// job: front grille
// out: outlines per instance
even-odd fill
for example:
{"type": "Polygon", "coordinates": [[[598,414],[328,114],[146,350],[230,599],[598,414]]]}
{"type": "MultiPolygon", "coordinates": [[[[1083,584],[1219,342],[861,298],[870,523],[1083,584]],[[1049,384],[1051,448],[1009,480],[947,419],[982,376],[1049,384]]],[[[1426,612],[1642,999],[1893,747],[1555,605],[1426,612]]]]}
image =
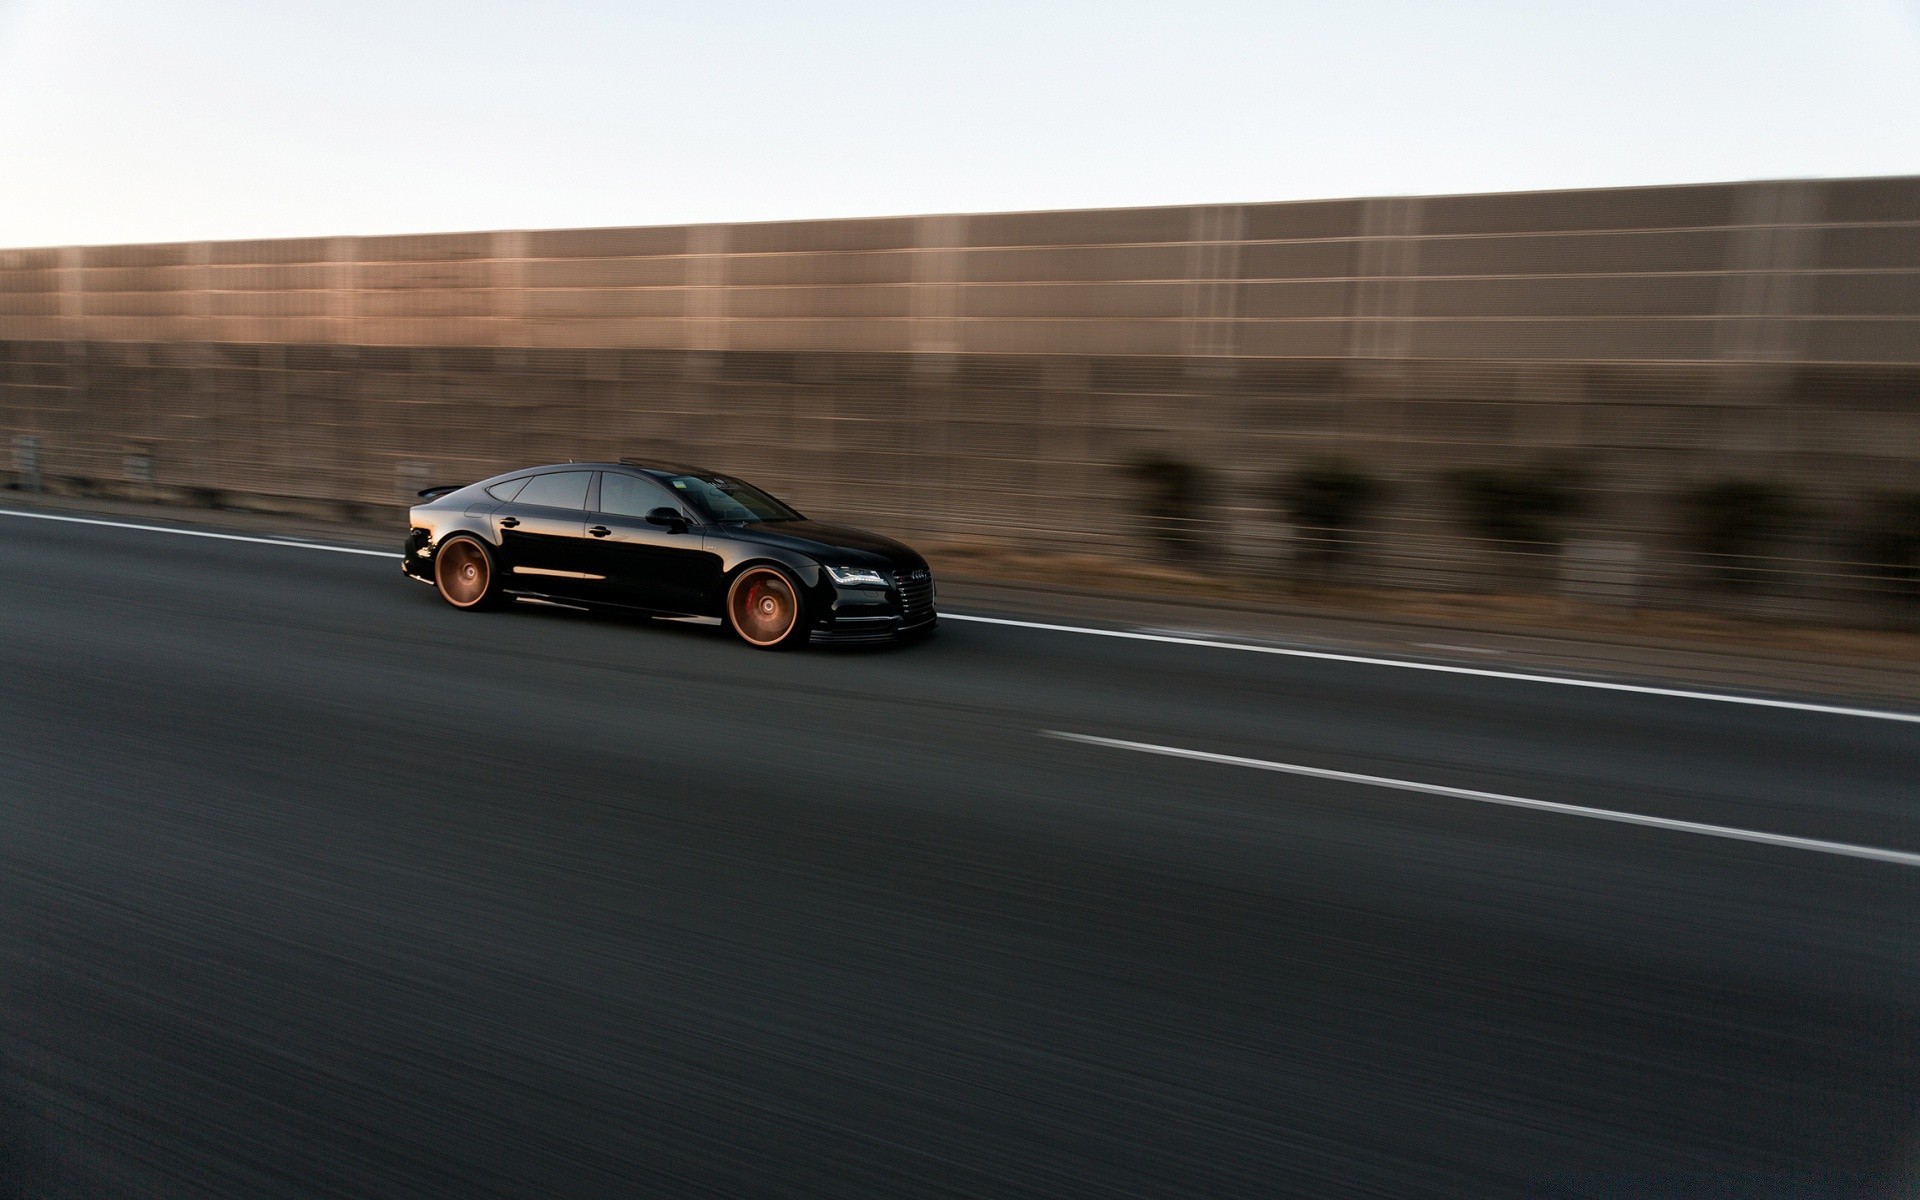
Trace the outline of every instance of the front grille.
{"type": "Polygon", "coordinates": [[[923,569],[910,572],[899,572],[896,577],[896,586],[900,601],[902,616],[909,621],[929,615],[933,612],[934,604],[933,583],[929,572],[923,569]]]}

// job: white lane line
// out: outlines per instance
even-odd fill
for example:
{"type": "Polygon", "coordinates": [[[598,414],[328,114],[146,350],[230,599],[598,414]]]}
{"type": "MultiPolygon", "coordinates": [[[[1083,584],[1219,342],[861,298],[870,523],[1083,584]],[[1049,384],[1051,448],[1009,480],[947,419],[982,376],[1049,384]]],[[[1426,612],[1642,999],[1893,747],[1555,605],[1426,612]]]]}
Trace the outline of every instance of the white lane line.
{"type": "MultiPolygon", "coordinates": [[[[941,619],[1038,630],[1228,650],[1575,687],[1920,724],[1920,714],[1699,691],[1357,655],[1171,634],[1095,628],[946,612],[941,619]]],[[[398,553],[268,537],[259,537],[63,515],[0,509],[0,515],[366,556],[399,558],[398,553]]]]}
{"type": "Polygon", "coordinates": [[[82,524],[203,538],[368,556],[398,558],[399,554],[389,551],[364,549],[293,540],[277,537],[259,537],[192,529],[154,526],[134,523],[14,510],[0,510],[2,516],[82,524]]]}
{"type": "Polygon", "coordinates": [[[941,619],[1048,631],[1340,662],[1611,691],[1920,724],[1920,714],[1643,685],[1406,660],[1123,630],[1114,630],[942,612],[941,619]]]}
{"type": "Polygon", "coordinates": [[[1920,853],[1887,849],[1671,819],[1432,784],[1068,732],[1042,730],[1043,737],[1109,748],[1425,794],[1769,845],[1872,860],[1920,868],[1920,853]]]}

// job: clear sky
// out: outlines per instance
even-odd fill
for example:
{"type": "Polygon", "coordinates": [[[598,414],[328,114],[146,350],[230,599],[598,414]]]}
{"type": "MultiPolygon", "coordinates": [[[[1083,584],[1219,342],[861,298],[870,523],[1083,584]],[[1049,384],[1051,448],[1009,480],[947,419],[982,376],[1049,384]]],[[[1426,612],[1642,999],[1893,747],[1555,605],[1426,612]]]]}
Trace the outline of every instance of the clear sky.
{"type": "Polygon", "coordinates": [[[920,4],[811,0],[784,4],[457,0],[0,0],[0,246],[638,224],[1558,188],[1757,178],[1920,173],[1920,1],[1362,0],[1253,4],[1201,0],[920,4]]]}

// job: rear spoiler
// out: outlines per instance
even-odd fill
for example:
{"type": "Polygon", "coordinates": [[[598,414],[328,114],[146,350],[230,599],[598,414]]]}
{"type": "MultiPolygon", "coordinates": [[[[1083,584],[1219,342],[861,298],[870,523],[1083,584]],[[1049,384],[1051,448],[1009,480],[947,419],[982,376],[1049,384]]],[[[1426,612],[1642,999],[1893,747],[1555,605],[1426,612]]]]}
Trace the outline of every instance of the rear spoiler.
{"type": "Polygon", "coordinates": [[[417,494],[422,500],[431,500],[441,496],[458,490],[467,485],[437,485],[420,490],[417,494]]]}

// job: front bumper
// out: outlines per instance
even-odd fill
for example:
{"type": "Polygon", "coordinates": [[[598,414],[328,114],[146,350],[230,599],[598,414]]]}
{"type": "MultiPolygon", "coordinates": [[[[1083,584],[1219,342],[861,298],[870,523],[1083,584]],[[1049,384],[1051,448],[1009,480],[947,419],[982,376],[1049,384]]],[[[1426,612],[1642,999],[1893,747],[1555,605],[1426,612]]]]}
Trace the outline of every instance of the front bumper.
{"type": "Polygon", "coordinates": [[[930,634],[938,625],[937,613],[929,612],[911,620],[899,616],[863,619],[843,619],[820,623],[811,633],[811,640],[820,643],[843,644],[884,642],[930,634]]]}
{"type": "Polygon", "coordinates": [[[935,585],[925,567],[897,573],[885,590],[869,587],[833,587],[833,599],[826,613],[815,626],[811,637],[817,641],[844,642],[884,641],[929,632],[938,625],[935,585]]]}

